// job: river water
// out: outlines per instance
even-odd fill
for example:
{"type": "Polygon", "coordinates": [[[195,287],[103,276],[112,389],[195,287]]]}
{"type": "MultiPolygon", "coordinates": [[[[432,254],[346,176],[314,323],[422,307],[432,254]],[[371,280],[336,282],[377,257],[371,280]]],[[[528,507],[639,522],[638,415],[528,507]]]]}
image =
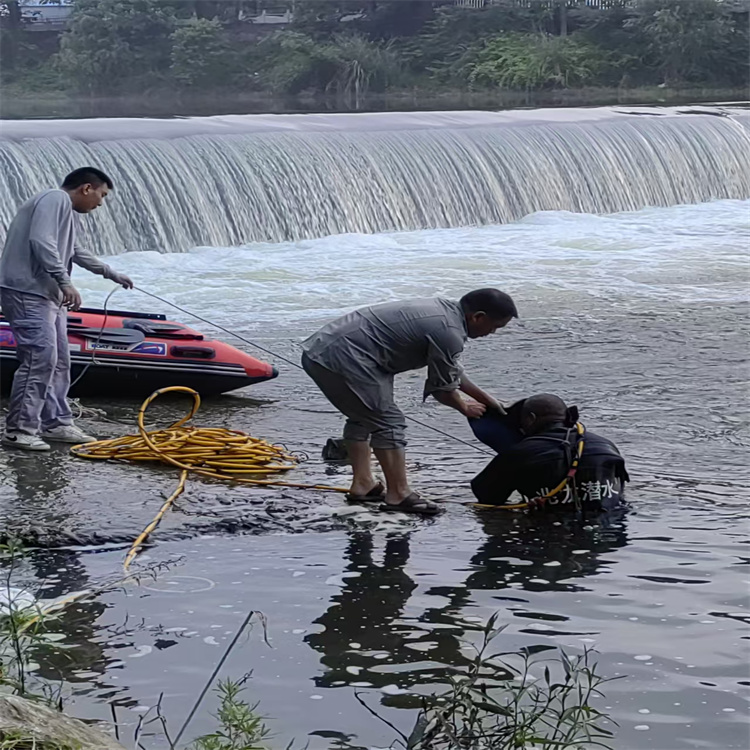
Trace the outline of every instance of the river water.
{"type": "MultiPolygon", "coordinates": [[[[478,383],[504,400],[550,390],[579,405],[584,423],[616,441],[629,461],[629,511],[605,525],[554,524],[547,519],[478,512],[453,503],[437,521],[346,510],[338,496],[312,492],[236,489],[193,480],[138,564],[171,563],[155,580],[122,587],[69,609],[51,628],[64,637],[37,656],[40,676],[63,680],[69,711],[90,718],[117,719],[126,746],[140,715],[160,698],[174,733],[248,610],[267,616],[270,649],[257,628],[239,644],[221,674],[237,678],[252,670],[246,694],[268,718],[280,748],[293,738],[315,750],[326,748],[385,748],[395,733],[358,704],[355,692],[403,731],[415,721],[413,694],[433,690],[451,667],[465,663],[462,639],[476,640],[475,625],[497,611],[506,628],[497,650],[562,646],[572,653],[596,647],[602,675],[622,678],[605,686],[602,706],[619,724],[614,745],[621,750],[741,749],[748,747],[748,562],[748,509],[747,306],[750,202],[729,200],[608,215],[543,212],[500,226],[335,237],[228,248],[198,248],[182,254],[132,253],[111,258],[143,287],[235,330],[288,357],[298,357],[298,342],[328,318],[359,305],[419,295],[457,295],[476,286],[496,285],[515,296],[522,319],[495,336],[469,344],[464,362],[478,383]]],[[[51,598],[117,578],[128,541],[145,525],[177,481],[172,471],[78,461],[58,450],[45,457],[0,453],[5,490],[0,507],[6,527],[64,548],[33,551],[22,570],[28,584],[51,598]]],[[[203,425],[227,424],[306,452],[312,457],[292,475],[302,481],[346,482],[347,467],[327,466],[318,458],[323,442],[340,430],[340,419],[300,372],[279,362],[280,379],[205,404],[196,420],[203,425]]],[[[471,448],[412,425],[409,460],[415,486],[438,499],[469,500],[468,481],[488,459],[471,448]]],[[[400,377],[397,395],[406,412],[470,441],[470,430],[456,414],[433,403],[421,404],[421,374],[400,377]]],[[[103,435],[132,431],[137,404],[89,402],[123,423],[82,422],[103,435]]],[[[116,307],[172,313],[143,295],[122,291],[112,299],[116,307]]],[[[76,279],[89,305],[102,302],[111,285],[80,272],[76,279]]],[[[186,737],[212,729],[212,697],[200,709],[186,737]]],[[[181,413],[182,404],[156,404],[154,420],[181,413]]],[[[168,746],[156,733],[141,740],[154,750],[168,746]]]]}

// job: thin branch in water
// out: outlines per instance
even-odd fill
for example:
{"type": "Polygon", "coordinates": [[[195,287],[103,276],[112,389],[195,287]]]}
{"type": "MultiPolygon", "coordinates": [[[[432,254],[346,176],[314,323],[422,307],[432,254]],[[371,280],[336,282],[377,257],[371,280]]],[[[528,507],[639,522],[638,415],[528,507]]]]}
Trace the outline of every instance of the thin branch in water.
{"type": "Polygon", "coordinates": [[[356,699],[368,712],[395,731],[403,740],[404,742],[408,742],[408,737],[390,722],[381,716],[368,705],[366,703],[361,697],[361,693],[356,690],[354,694],[356,699]]]}
{"type": "Polygon", "coordinates": [[[244,631],[250,622],[253,616],[259,615],[262,617],[261,621],[265,622],[265,617],[251,610],[248,614],[222,656],[198,697],[194,705],[174,740],[172,747],[176,746],[201,704],[219,672],[244,631]]]}

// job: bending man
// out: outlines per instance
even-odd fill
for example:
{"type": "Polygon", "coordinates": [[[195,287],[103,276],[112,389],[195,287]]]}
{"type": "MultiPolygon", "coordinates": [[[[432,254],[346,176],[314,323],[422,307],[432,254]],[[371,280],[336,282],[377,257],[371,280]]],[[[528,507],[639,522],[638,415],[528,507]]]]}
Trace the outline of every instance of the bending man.
{"type": "Polygon", "coordinates": [[[387,508],[430,515],[437,514],[441,508],[411,490],[407,479],[405,453],[405,417],[395,404],[393,396],[394,374],[428,367],[424,397],[430,396],[470,418],[480,417],[487,408],[502,409],[497,401],[473,384],[463,373],[459,360],[467,339],[486,336],[507,325],[518,313],[511,297],[495,289],[481,289],[469,293],[458,302],[437,298],[382,304],[357,310],[329,323],[305,342],[302,365],[331,403],[347,417],[344,435],[353,469],[353,479],[348,497],[350,501],[385,501],[387,508]],[[385,475],[386,487],[375,481],[371,469],[371,446],[385,475]],[[462,399],[459,390],[469,396],[470,400],[462,399]]]}
{"type": "Polygon", "coordinates": [[[70,274],[73,263],[128,288],[134,286],[128,277],[116,271],[77,244],[78,214],[88,213],[99,207],[113,185],[109,177],[93,167],[85,167],[68,174],[60,189],[46,190],[24,203],[9,226],[0,264],[0,304],[15,338],[20,365],[14,376],[2,445],[33,451],[47,451],[50,447],[45,440],[72,443],[89,442],[95,440],[74,425],[67,398],[70,381],[70,363],[67,333],[67,309],[76,310],[81,306],[81,296],[71,282],[70,274]]]}

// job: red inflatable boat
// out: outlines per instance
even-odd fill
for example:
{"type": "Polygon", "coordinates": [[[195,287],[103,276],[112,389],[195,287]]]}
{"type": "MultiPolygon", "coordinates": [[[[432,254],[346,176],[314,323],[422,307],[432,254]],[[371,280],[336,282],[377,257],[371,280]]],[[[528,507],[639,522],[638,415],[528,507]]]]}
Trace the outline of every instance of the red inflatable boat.
{"type": "MultiPolygon", "coordinates": [[[[71,396],[127,396],[144,397],[159,388],[175,385],[189,386],[203,395],[215,395],[274,378],[278,374],[275,368],[227,344],[206,338],[199,332],[179,323],[168,321],[164,315],[102,310],[85,308],[68,314],[68,337],[71,354],[71,374],[73,382],[86,370],[81,378],[71,390],[71,396]]],[[[15,356],[15,340],[8,324],[0,314],[0,389],[7,394],[18,363],[15,356]]]]}

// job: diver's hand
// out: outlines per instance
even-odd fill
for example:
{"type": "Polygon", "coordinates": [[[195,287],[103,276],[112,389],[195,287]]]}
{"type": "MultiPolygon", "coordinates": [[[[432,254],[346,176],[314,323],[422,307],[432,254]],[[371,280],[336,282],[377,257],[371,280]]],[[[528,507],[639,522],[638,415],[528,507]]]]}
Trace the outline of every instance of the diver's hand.
{"type": "Polygon", "coordinates": [[[495,411],[504,416],[508,413],[507,412],[503,404],[492,397],[488,396],[486,402],[485,401],[486,406],[489,411],[495,411]]]}
{"type": "Polygon", "coordinates": [[[482,417],[485,413],[487,409],[485,405],[473,400],[464,400],[463,405],[462,412],[467,418],[474,419],[482,417]]]}
{"type": "Polygon", "coordinates": [[[540,497],[530,498],[527,502],[527,511],[532,512],[538,511],[542,511],[544,508],[547,500],[546,496],[538,496],[540,497]]]}
{"type": "Polygon", "coordinates": [[[73,285],[66,285],[61,287],[62,297],[62,306],[67,308],[72,311],[76,311],[81,307],[82,301],[81,295],[73,285]]]}

